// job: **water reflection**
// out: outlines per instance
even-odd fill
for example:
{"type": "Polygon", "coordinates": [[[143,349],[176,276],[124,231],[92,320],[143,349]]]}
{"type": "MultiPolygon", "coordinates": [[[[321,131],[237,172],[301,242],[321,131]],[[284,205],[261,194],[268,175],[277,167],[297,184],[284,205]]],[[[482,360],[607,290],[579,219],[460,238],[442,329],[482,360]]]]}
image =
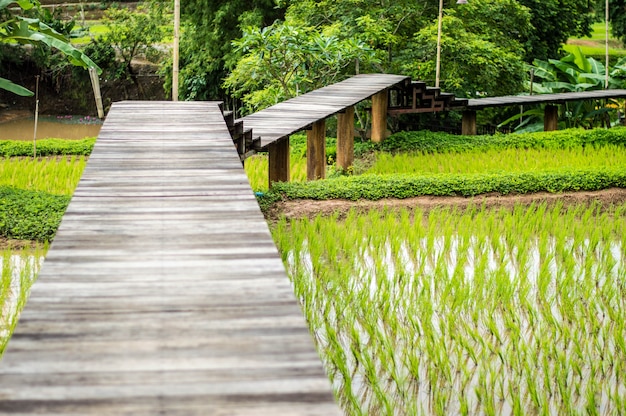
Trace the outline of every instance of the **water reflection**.
{"type": "Polygon", "coordinates": [[[14,323],[21,308],[25,302],[27,295],[34,280],[44,260],[42,253],[33,252],[25,251],[16,251],[14,255],[9,251],[0,254],[0,354],[10,335],[10,330],[14,323]]]}

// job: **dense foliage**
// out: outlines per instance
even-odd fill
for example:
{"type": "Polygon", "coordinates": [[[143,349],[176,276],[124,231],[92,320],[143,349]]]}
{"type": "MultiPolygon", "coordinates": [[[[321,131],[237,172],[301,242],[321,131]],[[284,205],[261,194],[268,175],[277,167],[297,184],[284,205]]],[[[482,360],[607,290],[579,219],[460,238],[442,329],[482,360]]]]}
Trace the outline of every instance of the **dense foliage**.
{"type": "Polygon", "coordinates": [[[0,236],[12,239],[36,240],[42,242],[51,241],[56,232],[66,208],[70,201],[70,197],[50,194],[43,192],[29,191],[0,185],[0,236]]]}
{"type": "MultiPolygon", "coordinates": [[[[200,97],[203,89],[215,89],[206,76],[190,75],[194,72],[213,70],[213,81],[227,79],[225,87],[252,108],[262,107],[329,81],[327,74],[321,74],[311,63],[323,63],[331,69],[337,79],[361,72],[403,73],[430,82],[434,81],[438,9],[436,2],[422,0],[418,1],[325,0],[281,1],[272,14],[264,1],[251,13],[248,6],[240,6],[236,29],[217,25],[233,24],[235,19],[227,14],[237,2],[219,2],[207,5],[203,0],[190,4],[194,14],[189,16],[191,38],[188,47],[194,46],[193,53],[205,57],[202,66],[194,59],[182,65],[186,80],[193,88],[185,93],[187,97],[200,97]],[[216,43],[225,40],[231,34],[234,47],[216,43]],[[221,58],[207,59],[209,54],[221,50],[221,58]],[[361,55],[355,55],[354,45],[363,45],[361,55]],[[201,19],[206,8],[212,15],[201,19]],[[213,46],[211,52],[203,51],[209,45],[213,46]],[[340,51],[331,48],[343,44],[340,51]],[[300,54],[311,59],[298,59],[300,54]]],[[[445,0],[444,7],[442,50],[442,85],[445,90],[464,96],[513,94],[522,91],[526,74],[522,62],[559,56],[562,44],[569,36],[589,34],[593,9],[587,0],[516,1],[510,0],[473,0],[458,6],[455,1],[445,0]]]]}
{"type": "Polygon", "coordinates": [[[181,7],[184,34],[181,38],[180,53],[180,92],[181,98],[196,100],[223,99],[225,95],[221,86],[223,78],[227,75],[227,69],[239,58],[233,52],[232,41],[242,36],[242,27],[265,27],[271,25],[275,20],[284,17],[284,7],[276,7],[274,0],[247,1],[243,0],[195,0],[182,2],[181,7]]]}
{"type": "MultiPolygon", "coordinates": [[[[72,65],[87,68],[99,68],[87,55],[70,45],[68,38],[41,20],[40,16],[33,18],[7,12],[9,5],[13,4],[13,0],[0,0],[0,43],[16,43],[36,46],[43,45],[48,48],[53,48],[61,52],[72,65]]],[[[0,88],[22,96],[34,95],[31,91],[4,78],[0,77],[0,88]]],[[[18,0],[17,3],[23,14],[31,9],[40,7],[38,0],[18,0]]],[[[66,27],[61,27],[60,30],[66,30],[66,27]]],[[[47,16],[42,11],[41,16],[47,16]]]]}
{"type": "MultiPolygon", "coordinates": [[[[519,3],[531,10],[533,30],[529,33],[524,45],[526,53],[524,58],[527,62],[531,62],[535,59],[545,60],[558,57],[561,52],[562,45],[572,36],[586,36],[590,34],[594,15],[594,2],[587,0],[519,0],[519,3]]],[[[605,10],[602,4],[598,11],[605,10]]]]}
{"type": "MultiPolygon", "coordinates": [[[[530,12],[513,0],[472,0],[467,4],[449,11],[443,20],[441,60],[442,79],[441,84],[444,90],[463,97],[509,95],[522,92],[525,72],[522,58],[524,54],[523,41],[532,30],[530,12]]],[[[432,58],[437,37],[437,25],[435,21],[418,31],[405,45],[401,53],[400,71],[414,78],[431,82],[435,79],[435,62],[432,58]]]]}

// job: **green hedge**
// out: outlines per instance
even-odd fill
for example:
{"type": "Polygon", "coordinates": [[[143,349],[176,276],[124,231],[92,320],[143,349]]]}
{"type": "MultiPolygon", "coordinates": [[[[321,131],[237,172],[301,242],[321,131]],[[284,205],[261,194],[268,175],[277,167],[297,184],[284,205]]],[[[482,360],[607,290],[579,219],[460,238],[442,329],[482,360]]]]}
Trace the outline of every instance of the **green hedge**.
{"type": "Polygon", "coordinates": [[[626,167],[621,168],[597,170],[581,170],[516,173],[460,175],[452,174],[426,176],[410,175],[367,175],[337,178],[301,183],[275,183],[269,193],[261,196],[260,204],[264,206],[280,198],[293,199],[347,199],[354,200],[361,199],[376,200],[384,198],[405,198],[428,195],[433,196],[473,196],[493,192],[504,194],[524,194],[545,191],[554,193],[572,191],[587,191],[604,189],[612,187],[626,187],[626,167]]]}
{"type": "Polygon", "coordinates": [[[63,215],[70,201],[70,197],[50,194],[44,192],[28,191],[0,185],[0,236],[12,239],[37,240],[43,242],[52,240],[61,221],[63,215]]]}
{"type": "MultiPolygon", "coordinates": [[[[89,155],[91,152],[96,141],[95,137],[90,139],[75,140],[53,139],[46,139],[38,140],[36,144],[37,150],[37,156],[72,155],[89,155]]],[[[34,146],[32,141],[1,140],[0,143],[0,157],[33,156],[33,148],[34,146]]]]}
{"type": "Polygon", "coordinates": [[[599,146],[609,144],[626,145],[626,127],[616,127],[609,129],[600,128],[591,130],[577,129],[570,129],[557,131],[516,134],[505,134],[470,136],[454,135],[446,133],[425,131],[403,132],[396,133],[375,147],[376,149],[391,152],[408,152],[412,151],[433,153],[438,152],[459,152],[511,148],[567,148],[590,145],[599,146]]]}

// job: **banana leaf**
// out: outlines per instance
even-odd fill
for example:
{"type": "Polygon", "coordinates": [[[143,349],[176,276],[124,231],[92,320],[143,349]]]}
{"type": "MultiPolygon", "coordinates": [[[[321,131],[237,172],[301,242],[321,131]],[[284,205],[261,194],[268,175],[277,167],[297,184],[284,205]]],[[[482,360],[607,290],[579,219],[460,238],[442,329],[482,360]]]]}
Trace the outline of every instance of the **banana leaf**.
{"type": "Polygon", "coordinates": [[[33,96],[34,94],[33,92],[25,88],[6,79],[0,77],[0,89],[6,90],[20,96],[33,96]]]}

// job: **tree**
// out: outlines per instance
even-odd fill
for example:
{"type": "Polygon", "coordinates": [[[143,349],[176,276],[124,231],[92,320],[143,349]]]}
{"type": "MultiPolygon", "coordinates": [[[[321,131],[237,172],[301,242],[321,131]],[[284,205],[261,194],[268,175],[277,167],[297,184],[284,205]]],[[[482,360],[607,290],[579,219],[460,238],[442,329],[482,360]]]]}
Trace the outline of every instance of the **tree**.
{"type": "Polygon", "coordinates": [[[156,46],[167,35],[169,26],[165,26],[169,23],[164,3],[159,2],[150,2],[147,6],[139,5],[136,11],[132,11],[127,8],[111,8],[105,12],[105,22],[109,31],[98,40],[113,45],[119,53],[127,74],[136,86],[140,95],[144,95],[132,66],[132,61],[140,55],[146,55],[158,53],[156,46]]]}
{"type": "MultiPolygon", "coordinates": [[[[611,29],[611,34],[623,42],[626,42],[626,0],[609,0],[609,18],[611,29]]],[[[601,15],[604,16],[604,9],[606,5],[605,1],[598,1],[597,8],[598,11],[602,11],[601,15]]]]}
{"type": "MultiPolygon", "coordinates": [[[[441,59],[442,85],[443,90],[465,97],[490,96],[514,94],[523,90],[525,75],[523,60],[524,51],[521,42],[531,29],[529,10],[512,0],[473,0],[462,7],[448,10],[443,20],[441,59]]],[[[436,68],[435,56],[437,37],[437,22],[433,21],[417,33],[404,49],[401,68],[402,72],[415,78],[430,81],[434,80],[436,68]]]]}
{"type": "MultiPolygon", "coordinates": [[[[0,0],[0,42],[5,43],[16,42],[19,44],[30,44],[32,45],[43,44],[61,51],[73,65],[88,68],[92,67],[100,70],[97,65],[82,52],[70,45],[68,39],[38,19],[15,15],[9,12],[8,8],[13,2],[13,0],[0,0]]],[[[0,88],[22,96],[32,96],[33,92],[4,78],[0,78],[0,88]]],[[[18,0],[17,3],[23,12],[27,11],[35,7],[39,7],[39,3],[29,0],[18,0]]]]}
{"type": "Polygon", "coordinates": [[[182,2],[181,17],[183,25],[180,47],[180,98],[201,100],[222,99],[226,98],[222,85],[223,79],[228,75],[228,70],[236,65],[239,55],[233,51],[232,41],[242,36],[243,28],[250,27],[262,28],[271,25],[275,20],[283,18],[285,8],[276,4],[274,0],[192,0],[182,2]]]}
{"type": "Polygon", "coordinates": [[[354,39],[340,39],[338,33],[330,31],[322,32],[310,27],[298,27],[288,22],[277,22],[271,26],[261,29],[252,27],[245,30],[242,38],[234,42],[235,52],[241,53],[242,57],[225,81],[225,87],[237,97],[242,99],[248,111],[257,110],[295,96],[335,82],[345,74],[352,73],[356,60],[368,64],[376,60],[374,51],[361,41],[354,39]]]}
{"type": "MultiPolygon", "coordinates": [[[[445,16],[443,20],[441,63],[442,78],[441,85],[443,90],[461,97],[493,96],[514,94],[523,90],[525,74],[523,61],[520,55],[513,50],[502,47],[479,34],[472,33],[463,26],[463,21],[453,16],[445,16]]],[[[415,78],[432,82],[435,77],[435,62],[432,58],[437,37],[437,26],[433,25],[419,31],[408,49],[413,59],[406,59],[402,72],[415,78]]]]}
{"type": "Polygon", "coordinates": [[[562,55],[561,46],[572,36],[588,36],[591,32],[591,25],[594,19],[593,8],[595,1],[587,0],[519,0],[519,3],[525,6],[530,10],[532,23],[534,27],[533,31],[529,33],[524,43],[526,52],[525,61],[531,63],[535,58],[544,60],[562,55]]]}
{"type": "MultiPolygon", "coordinates": [[[[286,13],[286,19],[296,24],[313,27],[321,31],[331,27],[336,28],[339,38],[349,38],[358,39],[377,52],[380,61],[375,68],[363,68],[364,71],[391,72],[398,72],[399,66],[398,56],[404,49],[414,33],[437,17],[438,11],[438,2],[430,0],[309,0],[301,0],[296,2],[292,2],[286,13]]],[[[446,0],[447,6],[453,7],[455,0],[446,0]]]]}

